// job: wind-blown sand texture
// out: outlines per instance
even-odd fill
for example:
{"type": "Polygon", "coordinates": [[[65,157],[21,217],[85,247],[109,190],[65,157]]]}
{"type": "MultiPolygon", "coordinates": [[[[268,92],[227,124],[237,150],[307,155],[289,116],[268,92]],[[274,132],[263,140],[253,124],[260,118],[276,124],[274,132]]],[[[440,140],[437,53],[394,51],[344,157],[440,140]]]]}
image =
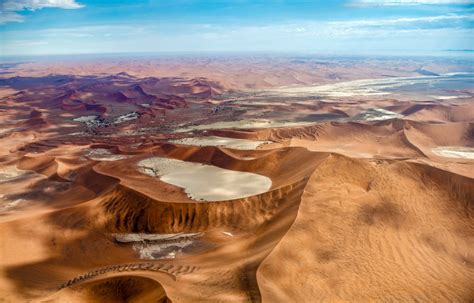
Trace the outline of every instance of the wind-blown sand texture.
{"type": "Polygon", "coordinates": [[[286,57],[267,59],[143,59],[132,61],[111,60],[71,62],[34,62],[18,64],[0,77],[0,293],[2,302],[427,302],[472,302],[474,298],[474,159],[474,90],[469,79],[448,74],[460,71],[472,72],[472,67],[455,60],[428,59],[383,61],[357,59],[344,61],[286,57]],[[418,78],[416,71],[419,67],[443,75],[418,78]]]}

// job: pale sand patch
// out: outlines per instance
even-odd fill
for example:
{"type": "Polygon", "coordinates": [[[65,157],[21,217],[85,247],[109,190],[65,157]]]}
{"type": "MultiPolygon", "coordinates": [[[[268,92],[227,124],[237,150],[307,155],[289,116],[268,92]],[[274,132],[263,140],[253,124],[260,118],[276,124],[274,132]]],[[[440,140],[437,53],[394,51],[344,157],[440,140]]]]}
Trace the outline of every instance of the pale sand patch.
{"type": "Polygon", "coordinates": [[[184,132],[188,132],[196,130],[221,129],[247,129],[270,128],[289,127],[309,125],[315,124],[315,122],[293,121],[276,121],[264,119],[256,119],[252,120],[248,120],[230,121],[218,122],[210,124],[198,125],[190,126],[174,130],[177,133],[184,132]]]}
{"type": "Polygon", "coordinates": [[[0,136],[9,134],[11,132],[15,130],[15,128],[2,128],[4,129],[0,129],[0,136]]]}
{"type": "Polygon", "coordinates": [[[151,244],[140,242],[133,244],[133,249],[140,254],[140,259],[152,260],[155,259],[174,259],[177,253],[180,253],[184,247],[188,246],[194,242],[191,240],[184,240],[179,243],[169,243],[155,244],[151,244]]]}
{"type": "Polygon", "coordinates": [[[392,119],[399,118],[403,118],[403,115],[387,110],[380,108],[375,108],[362,112],[361,112],[353,117],[352,120],[374,121],[379,121],[392,119]]]}
{"type": "Polygon", "coordinates": [[[474,159],[474,148],[463,147],[459,146],[444,146],[440,147],[432,148],[432,152],[437,155],[443,157],[453,158],[464,159],[474,159]]]}
{"type": "Polygon", "coordinates": [[[371,87],[375,84],[379,84],[384,79],[364,79],[362,80],[357,80],[324,85],[302,86],[294,86],[284,87],[266,90],[266,93],[275,94],[281,96],[300,96],[319,95],[331,97],[342,97],[363,96],[386,95],[391,93],[381,91],[379,87],[371,87]]]}
{"type": "Polygon", "coordinates": [[[471,96],[461,95],[455,95],[453,96],[429,96],[435,99],[444,100],[450,100],[454,99],[467,98],[471,96]]]}
{"type": "Polygon", "coordinates": [[[138,163],[141,172],[154,177],[159,177],[161,181],[183,188],[189,197],[194,200],[203,201],[219,201],[243,198],[260,194],[266,192],[271,188],[272,182],[268,177],[252,173],[229,170],[209,165],[198,163],[158,157],[154,157],[143,160],[138,163]]]}
{"type": "Polygon", "coordinates": [[[1,168],[0,173],[0,183],[11,181],[31,174],[33,172],[26,170],[17,169],[15,165],[9,165],[11,166],[6,166],[1,168]]]}
{"type": "Polygon", "coordinates": [[[404,77],[395,77],[376,79],[362,79],[336,83],[321,85],[291,86],[282,87],[264,90],[260,93],[264,95],[291,96],[311,96],[315,95],[331,97],[373,96],[378,96],[391,94],[393,90],[404,86],[437,84],[435,83],[442,81],[454,80],[453,76],[459,75],[458,74],[451,74],[446,74],[438,76],[426,76],[404,77]]]}
{"type": "Polygon", "coordinates": [[[177,239],[183,237],[194,237],[202,234],[200,233],[186,233],[164,234],[158,234],[136,233],[126,233],[120,234],[112,234],[117,242],[124,243],[147,241],[168,240],[177,239]]]}
{"type": "Polygon", "coordinates": [[[137,252],[141,259],[146,259],[150,260],[157,259],[174,259],[178,253],[181,253],[184,248],[194,243],[196,239],[203,235],[200,233],[188,233],[166,234],[155,234],[133,233],[129,233],[127,234],[114,234],[115,240],[120,243],[131,243],[133,250],[137,252]]]}
{"type": "Polygon", "coordinates": [[[19,205],[26,200],[23,199],[17,199],[13,200],[9,199],[2,194],[0,194],[0,212],[10,211],[12,209],[19,205]]]}
{"type": "Polygon", "coordinates": [[[119,116],[118,117],[114,119],[114,123],[117,124],[123,123],[129,121],[135,120],[139,118],[139,114],[135,112],[130,112],[132,113],[129,113],[119,116]]]}
{"type": "Polygon", "coordinates": [[[291,103],[277,102],[260,101],[256,100],[251,100],[253,101],[237,101],[233,103],[243,105],[258,106],[287,106],[291,105],[291,103]]]}
{"type": "MultiPolygon", "coordinates": [[[[32,171],[24,170],[17,169],[15,165],[11,165],[0,168],[0,184],[19,179],[32,175],[33,173],[32,171]]],[[[9,211],[24,203],[26,201],[20,198],[16,199],[11,199],[3,193],[0,196],[0,212],[4,212],[9,211]]]]}
{"type": "Polygon", "coordinates": [[[124,159],[129,158],[125,155],[117,155],[112,153],[107,149],[98,148],[96,149],[87,149],[84,154],[85,156],[86,157],[92,160],[99,161],[115,161],[124,159]]]}
{"type": "Polygon", "coordinates": [[[88,116],[83,116],[76,118],[73,119],[73,121],[86,123],[89,122],[95,121],[98,117],[99,116],[94,115],[90,115],[88,116]]]}
{"type": "Polygon", "coordinates": [[[241,139],[224,137],[212,136],[205,136],[207,137],[202,137],[186,138],[174,140],[169,140],[169,142],[179,144],[197,146],[223,146],[229,148],[241,150],[250,150],[257,149],[260,145],[272,143],[271,141],[264,141],[241,139]]]}
{"type": "Polygon", "coordinates": [[[73,121],[83,123],[87,126],[90,127],[95,127],[101,125],[102,122],[99,116],[93,115],[89,115],[87,116],[83,116],[76,118],[73,119],[73,121]]]}

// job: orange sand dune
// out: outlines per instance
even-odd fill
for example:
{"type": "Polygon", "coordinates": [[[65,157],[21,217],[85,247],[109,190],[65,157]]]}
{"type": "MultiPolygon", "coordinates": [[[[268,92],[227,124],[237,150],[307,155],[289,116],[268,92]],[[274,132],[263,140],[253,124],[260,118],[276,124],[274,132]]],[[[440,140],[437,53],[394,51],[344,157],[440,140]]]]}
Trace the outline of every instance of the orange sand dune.
{"type": "MultiPolygon", "coordinates": [[[[225,150],[213,147],[178,147],[168,144],[157,149],[154,153],[245,171],[258,172],[272,177],[273,187],[269,192],[255,197],[225,202],[193,202],[178,189],[157,180],[152,182],[133,170],[133,163],[146,156],[110,162],[101,162],[93,170],[119,180],[120,184],[109,181],[93,184],[87,182],[92,176],[76,179],[76,186],[95,187],[96,197],[71,207],[2,224],[4,265],[11,301],[20,293],[25,298],[47,297],[54,301],[100,301],[103,294],[110,293],[111,298],[131,297],[144,300],[215,301],[285,301],[290,300],[345,301],[402,299],[409,300],[444,300],[448,298],[464,301],[472,296],[470,278],[473,274],[470,235],[473,231],[471,199],[474,193],[474,180],[424,165],[391,160],[353,159],[335,154],[313,153],[300,148],[289,148],[248,152],[255,160],[242,160],[225,150]],[[118,233],[177,233],[204,232],[198,243],[175,260],[141,260],[136,257],[131,249],[115,242],[112,235],[118,233]],[[17,265],[13,262],[19,255],[23,261],[17,265]],[[56,232],[50,233],[53,226],[61,227],[56,232]],[[235,251],[245,251],[244,255],[229,253],[235,251]],[[390,284],[381,277],[390,276],[390,284]]],[[[40,172],[48,159],[33,166],[40,172]]]]}
{"type": "Polygon", "coordinates": [[[361,161],[337,156],[333,156],[315,170],[305,190],[297,217],[287,234],[260,266],[257,275],[264,302],[305,301],[312,297],[316,301],[410,301],[468,302],[473,298],[472,283],[473,268],[472,243],[473,223],[472,225],[474,180],[423,166],[387,161],[361,161]],[[295,251],[294,246],[302,247],[295,251]]]}
{"type": "MultiPolygon", "coordinates": [[[[0,80],[0,145],[0,292],[3,302],[384,302],[470,302],[474,300],[474,135],[472,90],[439,92],[439,96],[409,95],[346,96],[342,97],[269,95],[257,88],[314,84],[375,77],[413,76],[418,65],[413,62],[382,64],[377,61],[323,64],[275,58],[273,63],[260,59],[157,61],[152,59],[127,65],[114,62],[24,63],[11,71],[20,77],[3,76],[0,80]],[[217,142],[229,142],[233,139],[258,140],[237,149],[217,142]]],[[[442,64],[433,62],[428,65],[438,72],[457,71],[458,63],[442,64]]]]}

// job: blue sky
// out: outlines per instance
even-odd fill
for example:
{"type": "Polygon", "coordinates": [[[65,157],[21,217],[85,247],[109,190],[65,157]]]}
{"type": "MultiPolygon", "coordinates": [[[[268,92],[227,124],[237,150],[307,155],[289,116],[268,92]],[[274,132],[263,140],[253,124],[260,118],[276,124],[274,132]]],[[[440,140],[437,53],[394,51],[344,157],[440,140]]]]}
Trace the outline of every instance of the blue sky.
{"type": "Polygon", "coordinates": [[[327,54],[434,54],[447,49],[474,49],[474,0],[336,0],[332,1],[302,0],[125,0],[118,1],[92,0],[0,0],[0,55],[34,55],[143,52],[238,52],[242,51],[259,52],[313,52],[327,54]]]}

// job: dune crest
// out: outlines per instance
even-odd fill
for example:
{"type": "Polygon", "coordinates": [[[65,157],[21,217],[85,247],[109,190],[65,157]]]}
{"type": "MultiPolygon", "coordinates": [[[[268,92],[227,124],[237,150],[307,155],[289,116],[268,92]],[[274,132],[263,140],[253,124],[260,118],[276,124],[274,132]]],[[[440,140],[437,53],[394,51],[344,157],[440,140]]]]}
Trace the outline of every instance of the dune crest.
{"type": "Polygon", "coordinates": [[[62,62],[51,61],[22,63],[8,68],[8,73],[0,75],[0,271],[0,293],[4,302],[378,302],[471,302],[474,297],[474,160],[474,94],[471,69],[464,67],[463,61],[419,58],[414,61],[316,58],[306,57],[238,58],[151,59],[62,62]]]}

